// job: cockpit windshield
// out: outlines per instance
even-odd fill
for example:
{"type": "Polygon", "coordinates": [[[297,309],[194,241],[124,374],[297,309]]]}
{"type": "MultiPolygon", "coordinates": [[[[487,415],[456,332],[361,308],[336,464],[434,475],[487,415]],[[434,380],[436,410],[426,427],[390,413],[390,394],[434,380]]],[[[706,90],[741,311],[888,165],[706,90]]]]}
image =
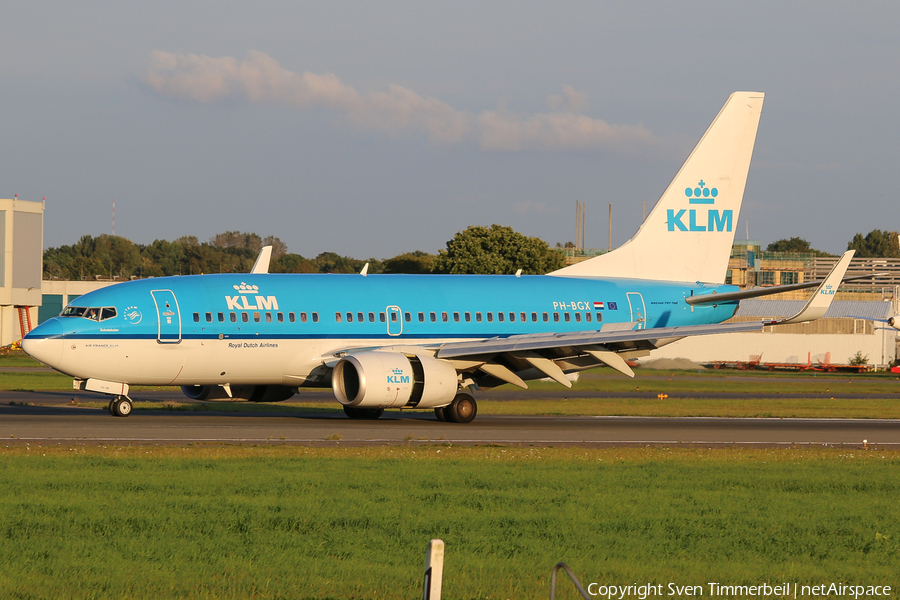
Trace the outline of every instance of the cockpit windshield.
{"type": "Polygon", "coordinates": [[[103,321],[115,317],[117,312],[115,307],[81,307],[69,306],[64,309],[60,315],[62,317],[79,317],[95,321],[103,321]]]}

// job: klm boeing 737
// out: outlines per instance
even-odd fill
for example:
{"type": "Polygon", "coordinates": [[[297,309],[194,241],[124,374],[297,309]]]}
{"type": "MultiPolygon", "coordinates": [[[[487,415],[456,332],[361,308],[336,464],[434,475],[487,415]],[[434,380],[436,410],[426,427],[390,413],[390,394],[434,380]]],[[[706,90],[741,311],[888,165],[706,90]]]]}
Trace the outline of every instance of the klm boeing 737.
{"type": "Polygon", "coordinates": [[[123,417],[133,410],[128,394],[130,385],[178,385],[192,399],[237,397],[253,401],[280,401],[304,387],[330,387],[349,418],[377,419],[386,408],[433,409],[439,420],[467,424],[478,412],[473,391],[507,383],[525,388],[528,379],[549,378],[571,388],[568,374],[603,366],[634,376],[626,360],[647,355],[654,349],[688,336],[759,330],[765,325],[809,321],[824,315],[853,253],[847,253],[824,281],[743,291],[724,282],[763,102],[762,93],[739,92],[732,94],[636,234],[617,250],[542,276],[401,275],[268,274],[270,248],[263,249],[250,274],[222,274],[155,278],[126,282],[86,294],[25,336],[22,347],[30,356],[74,378],[74,387],[110,395],[109,411],[123,417]],[[744,298],[819,286],[801,313],[779,322],[726,323],[744,298]]]}

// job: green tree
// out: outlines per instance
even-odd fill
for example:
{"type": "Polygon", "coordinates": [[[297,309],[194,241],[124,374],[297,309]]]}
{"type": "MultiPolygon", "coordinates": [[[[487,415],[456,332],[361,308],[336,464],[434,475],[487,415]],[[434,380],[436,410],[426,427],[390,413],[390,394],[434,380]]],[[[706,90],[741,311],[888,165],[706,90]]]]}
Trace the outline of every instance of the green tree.
{"type": "Polygon", "coordinates": [[[873,258],[900,258],[900,243],[897,231],[884,231],[875,229],[864,237],[858,232],[848,244],[848,250],[856,250],[856,257],[873,258]]]}
{"type": "Polygon", "coordinates": [[[800,237],[793,237],[789,239],[782,239],[769,244],[766,250],[770,252],[799,253],[812,254],[816,256],[832,256],[829,254],[812,248],[810,242],[800,237]]]}
{"type": "Polygon", "coordinates": [[[538,238],[528,237],[516,232],[511,228],[495,224],[490,227],[472,226],[456,234],[453,239],[448,241],[446,250],[440,250],[434,261],[433,273],[484,274],[512,274],[521,268],[525,274],[543,274],[565,266],[565,253],[550,248],[547,243],[538,238]]]}
{"type": "Polygon", "coordinates": [[[405,253],[384,261],[384,273],[393,274],[424,274],[431,273],[435,256],[418,250],[417,251],[405,253]]]}
{"type": "Polygon", "coordinates": [[[318,268],[316,264],[300,255],[287,253],[273,260],[270,266],[270,272],[277,273],[313,273],[318,272],[318,268]]]}

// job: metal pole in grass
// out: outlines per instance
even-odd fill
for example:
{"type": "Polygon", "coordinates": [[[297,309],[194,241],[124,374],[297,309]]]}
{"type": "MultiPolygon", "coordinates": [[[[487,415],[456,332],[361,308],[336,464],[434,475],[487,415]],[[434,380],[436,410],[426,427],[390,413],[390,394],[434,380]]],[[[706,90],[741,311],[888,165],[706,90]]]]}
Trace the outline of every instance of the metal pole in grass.
{"type": "Polygon", "coordinates": [[[423,600],[441,600],[444,553],[444,542],[440,539],[433,539],[428,542],[425,568],[423,592],[423,600]]]}
{"type": "Polygon", "coordinates": [[[589,595],[571,569],[565,562],[558,562],[552,570],[551,579],[550,600],[555,600],[556,577],[559,569],[563,568],[572,581],[578,591],[585,600],[591,600],[589,595]]]}

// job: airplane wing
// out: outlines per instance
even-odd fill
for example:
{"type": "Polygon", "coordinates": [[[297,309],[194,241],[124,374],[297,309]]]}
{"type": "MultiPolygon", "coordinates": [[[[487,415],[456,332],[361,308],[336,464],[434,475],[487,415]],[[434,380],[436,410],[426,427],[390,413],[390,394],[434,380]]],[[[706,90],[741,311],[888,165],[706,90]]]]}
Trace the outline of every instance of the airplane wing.
{"type": "MultiPolygon", "coordinates": [[[[548,377],[567,387],[573,386],[566,374],[606,365],[630,377],[635,375],[625,359],[647,356],[652,350],[687,337],[702,335],[758,331],[767,326],[813,321],[823,316],[828,309],[849,265],[854,251],[848,251],[842,257],[802,309],[793,317],[777,320],[723,323],[670,327],[638,328],[638,323],[609,323],[599,330],[529,334],[418,346],[401,346],[366,348],[350,348],[322,357],[323,365],[330,370],[347,355],[380,350],[429,355],[449,363],[463,375],[463,385],[488,386],[508,383],[527,389],[526,379],[548,377]]],[[[714,301],[735,301],[731,294],[717,294],[714,301]]]]}
{"type": "Polygon", "coordinates": [[[624,359],[648,355],[649,351],[686,337],[714,334],[759,331],[765,326],[806,322],[820,318],[828,309],[853,255],[853,251],[848,251],[842,257],[802,309],[794,316],[779,320],[640,329],[626,329],[521,335],[468,342],[447,343],[436,347],[435,357],[453,362],[459,371],[480,371],[491,377],[525,388],[527,387],[519,373],[533,369],[570,388],[571,384],[564,373],[605,364],[630,377],[635,375],[624,359]]]}

